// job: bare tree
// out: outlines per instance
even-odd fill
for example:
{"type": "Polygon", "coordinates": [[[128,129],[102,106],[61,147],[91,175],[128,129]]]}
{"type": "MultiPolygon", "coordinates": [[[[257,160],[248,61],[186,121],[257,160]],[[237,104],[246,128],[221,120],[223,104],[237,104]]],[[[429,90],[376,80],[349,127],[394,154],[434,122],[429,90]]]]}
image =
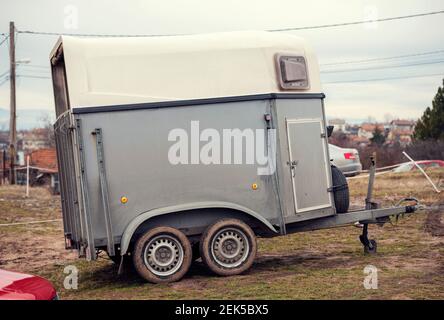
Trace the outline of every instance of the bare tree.
{"type": "Polygon", "coordinates": [[[47,144],[49,147],[55,147],[55,139],[54,130],[51,117],[49,116],[51,115],[44,115],[41,119],[42,127],[46,130],[46,134],[47,144]]]}

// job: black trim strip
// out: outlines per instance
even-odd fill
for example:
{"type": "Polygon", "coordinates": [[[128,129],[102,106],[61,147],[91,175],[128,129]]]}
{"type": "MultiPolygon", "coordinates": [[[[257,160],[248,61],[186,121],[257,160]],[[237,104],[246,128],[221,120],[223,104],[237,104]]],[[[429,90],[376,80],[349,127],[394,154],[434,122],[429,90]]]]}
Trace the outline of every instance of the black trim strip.
{"type": "Polygon", "coordinates": [[[196,105],[213,104],[224,103],[250,101],[274,99],[325,99],[325,93],[302,93],[298,94],[284,93],[272,93],[268,94],[263,94],[214,98],[169,101],[131,104],[117,105],[90,107],[78,107],[72,108],[72,113],[77,114],[107,112],[120,111],[137,110],[158,108],[187,106],[196,105]]]}

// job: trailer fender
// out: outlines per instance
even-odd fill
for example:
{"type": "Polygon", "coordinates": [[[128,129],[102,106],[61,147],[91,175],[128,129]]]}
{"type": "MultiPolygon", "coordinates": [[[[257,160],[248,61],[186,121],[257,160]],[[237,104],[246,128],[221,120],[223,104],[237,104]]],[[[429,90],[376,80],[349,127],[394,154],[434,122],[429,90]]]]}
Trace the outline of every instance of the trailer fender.
{"type": "Polygon", "coordinates": [[[194,202],[196,203],[191,203],[155,209],[145,212],[139,215],[130,222],[125,229],[121,239],[120,248],[120,254],[125,255],[128,249],[134,233],[141,224],[154,217],[166,214],[195,209],[216,208],[224,208],[237,210],[245,213],[253,217],[261,222],[276,234],[278,232],[273,225],[258,213],[248,208],[237,204],[226,202],[194,202]]]}

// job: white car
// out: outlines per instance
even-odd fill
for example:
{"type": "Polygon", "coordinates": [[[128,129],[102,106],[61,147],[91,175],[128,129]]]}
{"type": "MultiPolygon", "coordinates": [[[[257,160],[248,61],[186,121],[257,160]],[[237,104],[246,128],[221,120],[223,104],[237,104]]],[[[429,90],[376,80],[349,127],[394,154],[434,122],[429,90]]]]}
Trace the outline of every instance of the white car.
{"type": "Polygon", "coordinates": [[[335,166],[342,171],[345,176],[351,176],[358,175],[362,170],[362,165],[360,161],[359,153],[356,149],[350,148],[341,148],[335,145],[329,144],[329,151],[331,162],[335,166]]]}

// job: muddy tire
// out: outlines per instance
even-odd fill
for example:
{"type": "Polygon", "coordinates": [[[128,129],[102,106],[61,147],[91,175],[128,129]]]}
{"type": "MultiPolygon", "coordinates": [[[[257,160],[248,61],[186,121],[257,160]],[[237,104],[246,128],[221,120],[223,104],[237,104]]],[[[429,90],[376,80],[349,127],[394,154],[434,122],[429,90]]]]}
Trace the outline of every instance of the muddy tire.
{"type": "Polygon", "coordinates": [[[255,234],[250,227],[240,220],[234,219],[223,219],[209,226],[202,236],[200,243],[200,254],[203,262],[210,270],[218,275],[225,276],[237,275],[245,271],[251,267],[255,258],[257,250],[257,246],[255,234]]]}
{"type": "Polygon", "coordinates": [[[333,185],[333,191],[335,207],[337,213],[344,213],[348,212],[349,206],[349,191],[348,184],[346,178],[342,172],[335,166],[331,166],[332,179],[333,185]]]}
{"type": "Polygon", "coordinates": [[[192,249],[188,238],[180,231],[174,228],[168,227],[158,227],[148,231],[137,240],[132,254],[134,267],[140,276],[146,280],[153,283],[165,283],[178,281],[184,276],[189,269],[192,261],[192,249]]]}

